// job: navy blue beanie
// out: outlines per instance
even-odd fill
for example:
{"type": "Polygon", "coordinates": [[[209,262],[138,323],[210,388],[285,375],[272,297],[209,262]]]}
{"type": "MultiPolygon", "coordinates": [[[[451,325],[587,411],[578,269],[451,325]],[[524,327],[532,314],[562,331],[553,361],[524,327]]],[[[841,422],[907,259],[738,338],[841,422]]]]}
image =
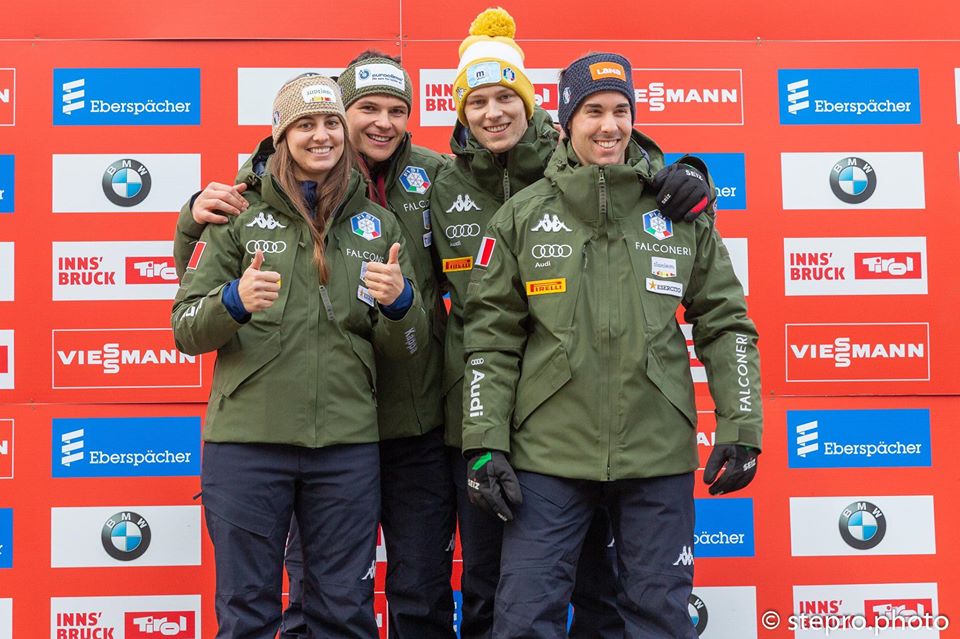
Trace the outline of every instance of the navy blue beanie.
{"type": "Polygon", "coordinates": [[[592,53],[571,62],[562,73],[559,85],[560,98],[558,112],[559,123],[569,135],[568,123],[577,108],[586,97],[601,91],[617,91],[626,96],[631,108],[631,121],[635,121],[636,113],[635,95],[630,62],[623,56],[612,53],[592,53]]]}

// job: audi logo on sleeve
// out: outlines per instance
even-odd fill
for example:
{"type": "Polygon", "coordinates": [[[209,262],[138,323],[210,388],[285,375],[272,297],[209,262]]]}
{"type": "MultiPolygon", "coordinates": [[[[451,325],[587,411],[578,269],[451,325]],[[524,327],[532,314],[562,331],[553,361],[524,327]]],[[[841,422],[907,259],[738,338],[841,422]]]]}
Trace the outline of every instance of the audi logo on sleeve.
{"type": "Polygon", "coordinates": [[[480,228],[479,224],[459,224],[446,227],[445,234],[448,239],[453,239],[470,237],[474,237],[480,235],[480,228]]]}
{"type": "Polygon", "coordinates": [[[570,245],[562,244],[538,244],[531,247],[531,256],[535,259],[558,258],[565,258],[572,256],[572,249],[570,245]]]}
{"type": "Polygon", "coordinates": [[[265,253],[283,253],[287,248],[287,244],[283,241],[259,240],[249,240],[245,246],[248,254],[255,255],[257,251],[261,251],[265,253]]]}

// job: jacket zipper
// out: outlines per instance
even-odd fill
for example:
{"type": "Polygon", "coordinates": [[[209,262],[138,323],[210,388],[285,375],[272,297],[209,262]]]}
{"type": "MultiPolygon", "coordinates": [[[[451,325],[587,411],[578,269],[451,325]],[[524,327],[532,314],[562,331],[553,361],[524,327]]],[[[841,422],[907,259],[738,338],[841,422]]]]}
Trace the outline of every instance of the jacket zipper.
{"type": "Polygon", "coordinates": [[[326,288],[323,284],[319,284],[319,291],[322,302],[325,309],[328,320],[335,321],[335,317],[333,309],[333,306],[326,288]]]}
{"type": "MultiPolygon", "coordinates": [[[[600,328],[600,348],[601,362],[607,362],[610,354],[610,315],[608,293],[610,267],[609,262],[609,243],[607,237],[607,194],[605,174],[603,167],[598,167],[598,188],[600,220],[603,232],[602,243],[603,253],[600,265],[601,269],[598,288],[599,292],[599,311],[598,324],[600,328]]],[[[606,439],[606,480],[611,478],[611,464],[612,434],[609,421],[610,388],[610,368],[604,366],[605,370],[601,374],[600,405],[600,426],[606,439]]]]}
{"type": "Polygon", "coordinates": [[[505,168],[503,176],[503,183],[504,203],[511,197],[510,189],[510,185],[509,174],[505,168]]]}

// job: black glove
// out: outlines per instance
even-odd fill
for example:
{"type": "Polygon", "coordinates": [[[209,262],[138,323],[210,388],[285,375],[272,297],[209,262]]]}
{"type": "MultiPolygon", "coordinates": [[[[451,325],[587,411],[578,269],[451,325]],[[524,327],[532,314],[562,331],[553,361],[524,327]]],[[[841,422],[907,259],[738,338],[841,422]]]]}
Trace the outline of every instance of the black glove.
{"type": "Polygon", "coordinates": [[[708,182],[700,171],[686,164],[677,162],[662,169],[654,176],[652,187],[657,190],[656,198],[660,212],[674,222],[691,222],[710,206],[711,196],[708,182]]]}
{"type": "Polygon", "coordinates": [[[513,520],[513,515],[507,501],[516,506],[522,504],[522,496],[518,480],[514,471],[503,453],[497,450],[474,454],[468,458],[467,469],[467,492],[471,503],[492,513],[505,522],[513,520]]]}
{"type": "Polygon", "coordinates": [[[757,468],[757,457],[760,451],[754,448],[742,445],[732,444],[716,444],[706,464],[703,479],[706,484],[710,484],[709,493],[715,495],[733,492],[746,487],[754,478],[757,468]],[[721,469],[725,469],[721,477],[717,480],[717,476],[721,469]]]}

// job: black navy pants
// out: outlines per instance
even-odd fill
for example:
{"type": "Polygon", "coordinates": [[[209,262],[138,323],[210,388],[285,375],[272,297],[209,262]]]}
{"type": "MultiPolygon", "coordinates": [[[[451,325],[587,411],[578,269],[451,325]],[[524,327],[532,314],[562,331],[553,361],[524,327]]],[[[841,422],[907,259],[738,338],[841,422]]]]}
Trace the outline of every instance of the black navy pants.
{"type": "MultiPolygon", "coordinates": [[[[469,502],[466,491],[466,461],[458,449],[450,448],[449,453],[456,487],[460,537],[463,563],[461,590],[463,604],[460,631],[461,639],[489,639],[494,636],[495,597],[499,597],[498,584],[501,579],[501,543],[504,537],[505,526],[499,519],[469,502]]],[[[585,534],[578,545],[580,570],[577,574],[572,594],[568,594],[563,613],[563,633],[551,636],[566,637],[567,603],[573,601],[574,617],[569,635],[570,639],[624,639],[624,624],[617,607],[618,580],[616,566],[616,550],[613,544],[609,518],[604,508],[593,508],[585,534]]],[[[525,490],[522,510],[526,505],[527,495],[525,490]]]]}
{"type": "Polygon", "coordinates": [[[379,452],[377,444],[338,445],[316,449],[287,445],[206,443],[203,450],[202,481],[205,520],[215,550],[217,639],[273,639],[281,623],[281,598],[284,549],[291,518],[295,512],[304,541],[304,615],[312,637],[376,639],[378,634],[373,605],[376,532],[379,510],[379,452]]]}
{"type": "MultiPolygon", "coordinates": [[[[425,435],[380,441],[381,524],[387,557],[385,590],[388,612],[387,628],[389,639],[454,639],[453,622],[453,595],[451,583],[455,518],[454,493],[443,438],[443,429],[438,427],[425,435]]],[[[301,601],[296,583],[303,574],[299,535],[292,529],[286,559],[290,583],[290,606],[284,614],[283,638],[311,637],[299,622],[301,601]]]]}
{"type": "Polygon", "coordinates": [[[514,511],[515,519],[504,527],[501,578],[496,596],[494,635],[495,639],[555,639],[566,636],[567,606],[583,565],[581,550],[597,506],[605,506],[610,514],[618,560],[620,584],[620,610],[626,625],[623,636],[629,639],[694,639],[698,638],[687,609],[693,582],[694,501],[692,473],[665,477],[599,482],[568,479],[522,471],[518,473],[524,503],[514,511]]]}

